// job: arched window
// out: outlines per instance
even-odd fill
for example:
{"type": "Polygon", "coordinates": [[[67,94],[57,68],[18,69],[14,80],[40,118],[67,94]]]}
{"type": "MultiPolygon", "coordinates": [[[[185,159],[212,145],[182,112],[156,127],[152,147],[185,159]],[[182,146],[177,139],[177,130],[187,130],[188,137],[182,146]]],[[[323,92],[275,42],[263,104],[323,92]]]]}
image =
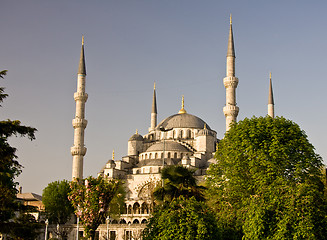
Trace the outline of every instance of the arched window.
{"type": "Polygon", "coordinates": [[[140,224],[139,220],[138,219],[134,219],[133,222],[133,224],[140,224]]]}
{"type": "Polygon", "coordinates": [[[185,131],[181,130],[181,135],[180,133],[181,138],[184,138],[184,132],[185,131]]]}
{"type": "Polygon", "coordinates": [[[146,224],[147,222],[146,218],[145,220],[144,218],[141,223],[142,224],[146,224]]]}
{"type": "Polygon", "coordinates": [[[118,224],[118,221],[114,219],[114,220],[111,221],[111,224],[118,224]]]}
{"type": "Polygon", "coordinates": [[[132,214],[132,207],[133,206],[129,205],[127,210],[127,214],[132,214]]]}
{"type": "Polygon", "coordinates": [[[168,157],[166,158],[170,158],[171,157],[171,153],[169,151],[168,153],[168,157]]]}
{"type": "Polygon", "coordinates": [[[157,159],[158,158],[158,154],[156,153],[155,152],[154,158],[157,159]]]}
{"type": "Polygon", "coordinates": [[[172,138],[174,139],[176,134],[176,131],[174,129],[173,131],[172,135],[173,134],[172,138]]]}
{"type": "Polygon", "coordinates": [[[120,222],[120,224],[126,224],[126,220],[125,219],[121,219],[120,222]]]}
{"type": "Polygon", "coordinates": [[[183,158],[183,154],[182,152],[180,158],[182,159],[183,158]]]}
{"type": "Polygon", "coordinates": [[[149,159],[152,159],[152,153],[149,154],[149,159]]]}
{"type": "Polygon", "coordinates": [[[141,210],[141,214],[148,214],[149,212],[147,203],[143,202],[145,203],[142,203],[141,210]]]}
{"type": "Polygon", "coordinates": [[[174,157],[176,160],[177,156],[177,152],[174,153],[174,157]]]}
{"type": "Polygon", "coordinates": [[[134,202],[133,209],[133,213],[136,214],[140,214],[140,206],[138,202],[136,202],[135,204],[134,202]]]}
{"type": "Polygon", "coordinates": [[[191,138],[191,130],[188,130],[187,133],[187,138],[191,138]]]}

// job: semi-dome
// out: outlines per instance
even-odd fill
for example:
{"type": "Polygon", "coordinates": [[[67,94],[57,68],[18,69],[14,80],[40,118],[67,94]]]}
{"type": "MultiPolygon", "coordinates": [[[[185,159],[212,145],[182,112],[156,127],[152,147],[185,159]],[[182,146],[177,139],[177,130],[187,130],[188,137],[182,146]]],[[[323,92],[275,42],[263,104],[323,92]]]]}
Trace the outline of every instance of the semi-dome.
{"type": "Polygon", "coordinates": [[[143,141],[143,138],[140,134],[136,133],[134,134],[130,137],[129,141],[135,141],[133,140],[139,141],[143,141]]]}
{"type": "Polygon", "coordinates": [[[176,128],[192,128],[203,129],[205,125],[207,129],[211,130],[210,128],[203,120],[196,116],[189,114],[185,113],[183,114],[176,114],[169,117],[165,119],[161,122],[158,124],[157,129],[159,130],[160,127],[164,127],[165,129],[176,128]]]}
{"type": "Polygon", "coordinates": [[[164,143],[162,142],[156,143],[150,146],[146,151],[146,152],[163,151],[165,147],[165,152],[166,151],[176,151],[185,152],[189,152],[191,151],[184,146],[179,143],[172,141],[166,141],[164,147],[164,143]]]}

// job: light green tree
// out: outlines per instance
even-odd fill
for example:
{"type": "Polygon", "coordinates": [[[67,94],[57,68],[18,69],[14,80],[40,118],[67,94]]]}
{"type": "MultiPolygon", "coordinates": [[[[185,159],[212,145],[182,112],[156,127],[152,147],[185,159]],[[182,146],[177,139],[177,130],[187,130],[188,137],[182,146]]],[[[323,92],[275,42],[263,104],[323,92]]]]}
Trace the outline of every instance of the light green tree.
{"type": "Polygon", "coordinates": [[[167,202],[160,206],[154,211],[153,215],[149,220],[149,222],[143,233],[143,240],[212,240],[220,239],[220,233],[217,227],[214,215],[204,202],[197,201],[194,197],[186,198],[183,195],[177,198],[174,198],[171,202],[167,202]]]}
{"type": "Polygon", "coordinates": [[[216,210],[219,225],[224,231],[223,235],[230,239],[325,239],[327,232],[326,215],[326,200],[324,196],[324,185],[322,181],[321,169],[323,165],[321,157],[315,153],[314,148],[309,142],[305,133],[299,126],[291,121],[281,117],[274,118],[266,117],[247,119],[234,124],[219,143],[216,154],[217,164],[211,164],[207,180],[209,201],[211,206],[216,210]]]}

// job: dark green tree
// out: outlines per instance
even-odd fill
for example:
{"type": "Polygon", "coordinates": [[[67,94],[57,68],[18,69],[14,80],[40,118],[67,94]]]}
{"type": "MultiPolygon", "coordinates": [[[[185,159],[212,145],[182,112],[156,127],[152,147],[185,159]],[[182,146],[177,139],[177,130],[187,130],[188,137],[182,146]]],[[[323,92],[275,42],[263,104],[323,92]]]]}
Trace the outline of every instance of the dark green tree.
{"type": "Polygon", "coordinates": [[[182,166],[174,165],[163,168],[161,176],[164,182],[163,186],[160,185],[155,189],[154,194],[155,198],[160,202],[171,201],[175,198],[178,198],[179,196],[183,196],[186,198],[195,197],[196,200],[203,201],[204,199],[203,193],[204,187],[202,186],[198,186],[196,178],[194,176],[194,171],[186,168],[182,166]]]}
{"type": "MultiPolygon", "coordinates": [[[[2,120],[0,123],[0,194],[0,232],[4,233],[8,233],[11,228],[9,222],[14,216],[14,212],[18,209],[16,201],[17,188],[16,190],[17,183],[15,179],[21,172],[22,167],[17,160],[16,149],[9,144],[8,139],[12,136],[26,136],[31,140],[35,139],[35,134],[36,129],[34,128],[21,125],[20,121],[16,120],[13,121],[9,120],[2,120]]],[[[4,88],[0,86],[0,103],[4,102],[3,101],[8,95],[4,93],[4,88]]],[[[0,78],[4,78],[7,72],[8,71],[4,70],[0,72],[0,78]]]]}
{"type": "Polygon", "coordinates": [[[10,228],[9,229],[8,235],[9,235],[8,239],[23,240],[32,240],[37,239],[40,230],[44,225],[36,221],[35,217],[30,213],[34,212],[38,211],[36,207],[32,206],[26,206],[20,203],[18,203],[18,211],[16,211],[16,215],[11,221],[9,224],[10,228]]]}
{"type": "Polygon", "coordinates": [[[170,203],[167,202],[156,209],[143,232],[143,240],[212,240],[220,239],[220,232],[217,227],[215,217],[211,210],[207,207],[205,203],[197,201],[194,197],[186,198],[181,196],[173,199],[170,203]]]}
{"type": "Polygon", "coordinates": [[[217,214],[220,226],[224,231],[223,236],[229,236],[225,239],[325,239],[327,232],[326,215],[326,200],[324,196],[324,186],[321,173],[322,163],[321,157],[315,153],[314,148],[309,142],[305,133],[299,126],[291,121],[281,117],[274,118],[266,117],[247,119],[234,124],[219,143],[216,155],[217,163],[210,166],[207,179],[209,202],[217,214]]]}

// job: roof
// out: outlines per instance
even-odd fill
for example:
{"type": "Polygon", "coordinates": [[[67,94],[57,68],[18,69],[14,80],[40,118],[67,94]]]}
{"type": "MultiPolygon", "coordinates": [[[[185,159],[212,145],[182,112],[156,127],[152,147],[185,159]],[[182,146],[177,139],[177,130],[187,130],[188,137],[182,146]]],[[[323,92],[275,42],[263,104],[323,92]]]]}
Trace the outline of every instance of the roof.
{"type": "Polygon", "coordinates": [[[169,117],[160,122],[157,127],[158,130],[161,126],[165,128],[165,129],[174,128],[192,128],[203,129],[205,125],[207,129],[211,130],[211,129],[203,120],[196,116],[186,113],[182,114],[176,114],[169,117]]]}
{"type": "Polygon", "coordinates": [[[17,195],[17,199],[28,201],[42,201],[42,196],[39,195],[34,193],[18,193],[17,195]]]}
{"type": "Polygon", "coordinates": [[[132,135],[129,140],[130,141],[136,140],[143,141],[143,138],[140,134],[136,133],[132,135]]]}
{"type": "Polygon", "coordinates": [[[159,142],[152,145],[146,150],[146,152],[161,151],[163,151],[165,147],[165,152],[166,151],[172,151],[187,152],[191,152],[187,148],[179,143],[172,141],[165,141],[165,146],[163,142],[159,142]]]}

